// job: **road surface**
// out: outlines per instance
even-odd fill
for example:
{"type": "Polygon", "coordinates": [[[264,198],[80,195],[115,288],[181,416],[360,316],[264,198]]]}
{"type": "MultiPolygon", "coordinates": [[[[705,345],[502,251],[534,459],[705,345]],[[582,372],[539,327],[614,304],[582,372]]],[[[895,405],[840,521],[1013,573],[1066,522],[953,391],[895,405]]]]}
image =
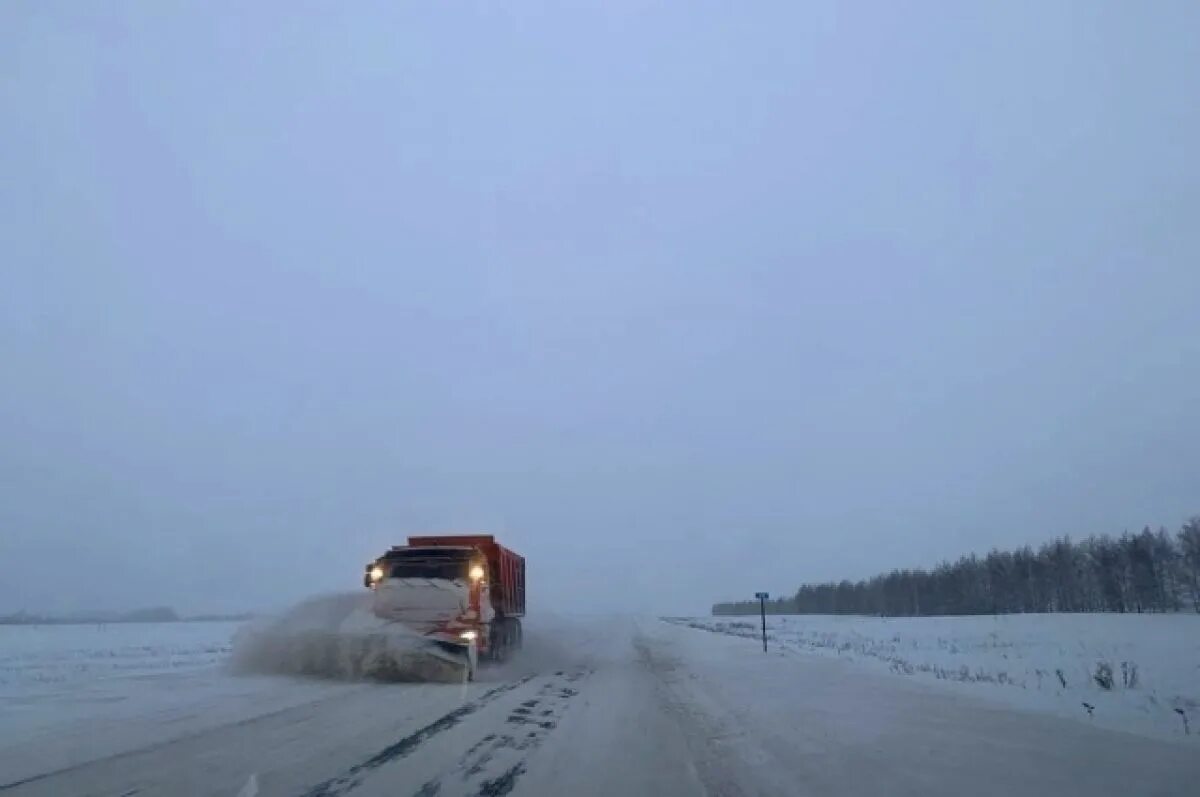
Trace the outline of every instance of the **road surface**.
{"type": "Polygon", "coordinates": [[[306,699],[256,703],[226,716],[145,714],[0,749],[0,793],[3,797],[193,795],[229,797],[306,797],[600,795],[850,795],[1200,795],[1200,755],[1194,746],[1094,728],[1085,723],[1012,710],[835,660],[764,654],[755,642],[648,620],[592,619],[532,629],[521,661],[482,673],[482,681],[462,687],[438,685],[315,685],[306,699]]]}

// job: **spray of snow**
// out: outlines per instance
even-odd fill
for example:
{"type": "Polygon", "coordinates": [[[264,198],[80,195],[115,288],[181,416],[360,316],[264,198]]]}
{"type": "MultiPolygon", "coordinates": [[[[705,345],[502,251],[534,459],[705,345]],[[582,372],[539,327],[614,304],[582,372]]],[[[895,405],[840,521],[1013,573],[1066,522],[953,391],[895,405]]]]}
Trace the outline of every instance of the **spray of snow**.
{"type": "Polygon", "coordinates": [[[231,667],[235,673],[248,674],[274,673],[349,680],[422,681],[461,682],[466,674],[463,661],[428,642],[404,626],[375,616],[371,607],[371,595],[360,593],[340,593],[309,598],[278,617],[259,620],[242,628],[234,638],[231,667]]]}
{"type": "Polygon", "coordinates": [[[252,773],[243,787],[238,793],[237,797],[257,797],[259,790],[256,772],[252,773]]]}

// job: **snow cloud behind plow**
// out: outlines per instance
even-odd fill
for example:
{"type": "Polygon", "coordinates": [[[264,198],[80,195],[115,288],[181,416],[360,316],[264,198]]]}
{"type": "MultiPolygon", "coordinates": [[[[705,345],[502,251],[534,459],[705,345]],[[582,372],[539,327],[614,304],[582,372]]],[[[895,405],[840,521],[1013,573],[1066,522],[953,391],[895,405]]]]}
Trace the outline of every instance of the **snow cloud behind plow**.
{"type": "Polygon", "coordinates": [[[347,680],[422,681],[460,683],[465,679],[467,669],[465,659],[424,639],[402,625],[376,617],[371,610],[370,596],[359,593],[341,593],[311,598],[297,605],[281,616],[254,622],[241,629],[234,639],[231,666],[236,674],[284,674],[347,680]]]}

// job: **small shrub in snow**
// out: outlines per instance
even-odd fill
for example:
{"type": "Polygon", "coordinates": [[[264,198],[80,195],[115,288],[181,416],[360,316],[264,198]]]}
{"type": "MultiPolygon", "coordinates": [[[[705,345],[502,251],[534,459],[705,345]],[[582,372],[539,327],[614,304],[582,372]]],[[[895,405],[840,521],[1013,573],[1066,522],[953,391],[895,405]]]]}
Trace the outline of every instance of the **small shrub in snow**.
{"type": "Polygon", "coordinates": [[[1055,671],[1058,678],[1063,688],[1067,688],[1067,682],[1063,670],[1060,668],[1055,671]]]}
{"type": "Polygon", "coordinates": [[[1136,688],[1138,683],[1138,668],[1136,663],[1124,661],[1121,664],[1123,684],[1125,688],[1130,689],[1136,688]]]}
{"type": "Polygon", "coordinates": [[[1185,735],[1190,735],[1190,730],[1188,718],[1186,712],[1181,708],[1176,707],[1174,711],[1179,714],[1182,720],[1185,732],[1185,735]]]}
{"type": "Polygon", "coordinates": [[[1113,669],[1111,664],[1102,661],[1097,663],[1095,672],[1093,678],[1097,685],[1104,690],[1109,691],[1113,690],[1114,680],[1113,669]]]}

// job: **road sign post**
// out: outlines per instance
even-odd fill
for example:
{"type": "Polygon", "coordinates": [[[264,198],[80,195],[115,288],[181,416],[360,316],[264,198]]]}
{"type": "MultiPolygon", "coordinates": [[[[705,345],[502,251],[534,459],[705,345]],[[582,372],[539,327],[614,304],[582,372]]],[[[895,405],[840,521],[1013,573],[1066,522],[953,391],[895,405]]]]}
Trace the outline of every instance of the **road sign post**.
{"type": "Polygon", "coordinates": [[[762,635],[762,640],[764,653],[767,653],[767,646],[765,602],[769,597],[768,592],[757,592],[756,597],[760,602],[760,608],[762,635]]]}

